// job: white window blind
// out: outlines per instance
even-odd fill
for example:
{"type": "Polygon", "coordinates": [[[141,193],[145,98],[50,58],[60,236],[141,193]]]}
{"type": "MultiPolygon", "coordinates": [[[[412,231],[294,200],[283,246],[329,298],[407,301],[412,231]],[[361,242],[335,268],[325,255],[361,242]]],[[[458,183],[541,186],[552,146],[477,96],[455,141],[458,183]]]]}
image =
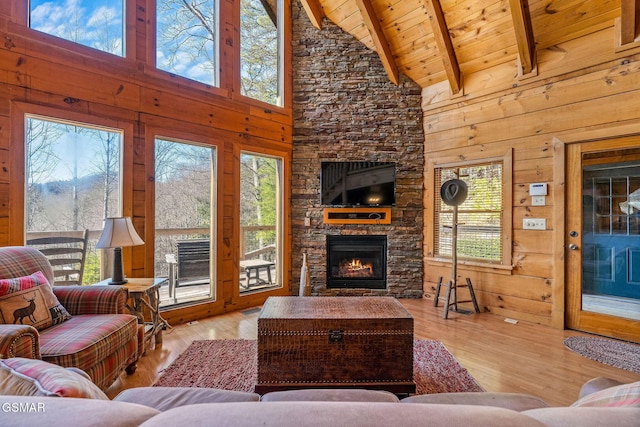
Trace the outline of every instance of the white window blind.
{"type": "Polygon", "coordinates": [[[501,161],[493,162],[461,167],[444,167],[435,169],[435,188],[438,194],[435,198],[435,207],[434,242],[435,254],[440,257],[451,257],[452,243],[453,207],[442,202],[439,191],[443,183],[451,179],[457,178],[463,180],[468,186],[468,195],[465,201],[458,208],[457,255],[459,259],[476,260],[486,262],[501,263],[503,259],[502,234],[503,210],[503,165],[501,161]]]}

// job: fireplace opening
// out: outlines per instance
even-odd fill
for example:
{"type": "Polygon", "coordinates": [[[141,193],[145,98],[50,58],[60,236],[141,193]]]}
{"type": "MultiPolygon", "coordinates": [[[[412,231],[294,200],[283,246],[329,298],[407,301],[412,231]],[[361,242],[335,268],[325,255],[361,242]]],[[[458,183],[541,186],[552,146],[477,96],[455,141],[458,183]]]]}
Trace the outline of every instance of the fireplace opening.
{"type": "Polygon", "coordinates": [[[351,288],[386,289],[386,267],[387,239],[385,235],[357,236],[327,235],[327,288],[351,288]]]}

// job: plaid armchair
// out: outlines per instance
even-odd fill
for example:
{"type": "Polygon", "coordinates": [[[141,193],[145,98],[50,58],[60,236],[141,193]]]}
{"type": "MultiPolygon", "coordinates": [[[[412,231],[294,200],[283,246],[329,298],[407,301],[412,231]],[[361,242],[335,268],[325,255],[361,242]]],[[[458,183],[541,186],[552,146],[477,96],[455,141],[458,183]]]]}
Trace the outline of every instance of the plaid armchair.
{"type": "MultiPolygon", "coordinates": [[[[19,357],[39,359],[65,367],[75,367],[84,370],[96,385],[102,389],[109,387],[125,369],[129,375],[135,371],[137,361],[142,353],[143,340],[138,338],[144,333],[142,325],[138,325],[137,318],[129,313],[125,306],[128,296],[126,288],[119,286],[108,285],[104,286],[52,286],[53,293],[71,316],[67,321],[39,330],[30,325],[0,323],[0,358],[19,357]]],[[[0,280],[28,276],[40,270],[50,283],[54,283],[53,272],[48,260],[39,250],[28,247],[0,247],[0,280]]]]}

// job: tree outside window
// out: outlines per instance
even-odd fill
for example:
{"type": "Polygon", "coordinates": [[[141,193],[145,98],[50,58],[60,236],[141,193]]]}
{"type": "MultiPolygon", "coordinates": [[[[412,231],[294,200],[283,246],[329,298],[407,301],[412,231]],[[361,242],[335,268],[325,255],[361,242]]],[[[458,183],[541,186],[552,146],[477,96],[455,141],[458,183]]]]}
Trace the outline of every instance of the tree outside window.
{"type": "Polygon", "coordinates": [[[275,105],[281,105],[281,98],[279,80],[280,31],[278,25],[278,14],[280,7],[280,0],[240,0],[241,16],[240,32],[241,40],[240,54],[241,58],[241,93],[246,96],[275,105]]]}
{"type": "Polygon", "coordinates": [[[30,0],[29,19],[30,28],[86,46],[105,52],[124,57],[124,26],[123,22],[124,0],[30,0]]]}
{"type": "MultiPolygon", "coordinates": [[[[87,229],[94,232],[94,245],[107,217],[119,216],[121,208],[120,186],[122,131],[110,130],[85,124],[66,122],[29,115],[26,119],[26,234],[37,232],[51,233],[87,229]]],[[[84,278],[84,283],[94,283],[100,280],[100,255],[93,249],[87,255],[84,278]]]]}
{"type": "Polygon", "coordinates": [[[278,269],[280,264],[278,260],[280,248],[279,244],[281,232],[280,224],[281,220],[281,176],[282,160],[278,158],[268,157],[256,154],[242,153],[240,161],[240,217],[241,239],[240,260],[257,259],[275,262],[278,269]]]}
{"type": "Polygon", "coordinates": [[[213,86],[217,86],[217,39],[218,35],[217,22],[217,6],[215,0],[156,0],[156,67],[183,77],[213,86]]]}
{"type": "MultiPolygon", "coordinates": [[[[215,216],[215,187],[216,149],[191,142],[173,140],[165,138],[155,138],[155,222],[156,233],[155,250],[155,271],[157,276],[168,276],[167,254],[176,255],[177,242],[182,240],[197,239],[210,240],[215,216]]],[[[215,255],[211,254],[210,261],[215,262],[215,255]]]]}

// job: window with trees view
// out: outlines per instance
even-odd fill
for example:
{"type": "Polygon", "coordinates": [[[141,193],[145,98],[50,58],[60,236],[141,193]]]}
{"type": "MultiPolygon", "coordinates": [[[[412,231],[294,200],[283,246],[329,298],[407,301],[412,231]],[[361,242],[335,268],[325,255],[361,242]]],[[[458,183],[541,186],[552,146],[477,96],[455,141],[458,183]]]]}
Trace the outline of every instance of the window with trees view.
{"type": "Polygon", "coordinates": [[[240,21],[241,93],[246,96],[275,105],[281,105],[281,67],[280,60],[282,43],[281,39],[282,17],[280,11],[282,7],[282,0],[240,0],[240,21]]]}
{"type": "Polygon", "coordinates": [[[43,237],[55,237],[67,231],[89,230],[89,250],[86,257],[83,283],[94,283],[100,280],[100,251],[94,249],[103,227],[103,221],[108,217],[119,216],[121,211],[121,162],[122,130],[111,129],[35,116],[26,116],[26,131],[26,238],[43,237]]]}
{"type": "Polygon", "coordinates": [[[281,286],[281,270],[282,208],[282,168],[283,162],[281,158],[269,157],[253,153],[242,152],[240,160],[240,258],[242,266],[242,261],[253,260],[271,262],[275,271],[271,276],[273,281],[268,283],[268,277],[259,277],[257,281],[240,282],[240,291],[254,290],[266,286],[281,286]]]}
{"type": "MultiPolygon", "coordinates": [[[[458,178],[465,182],[468,188],[468,195],[464,203],[458,206],[457,251],[457,259],[464,259],[498,263],[503,261],[503,165],[502,160],[488,163],[465,166],[436,168],[434,188],[439,189],[448,180],[458,178]]],[[[440,197],[435,197],[435,207],[434,242],[436,256],[445,257],[452,257],[452,241],[453,207],[445,204],[440,197]]]]}
{"type": "Polygon", "coordinates": [[[124,56],[124,25],[123,20],[124,0],[29,0],[29,22],[30,28],[86,46],[119,56],[124,56]]]}
{"type": "Polygon", "coordinates": [[[165,138],[155,138],[155,276],[170,277],[173,293],[170,299],[162,301],[163,306],[210,298],[214,295],[215,261],[215,234],[211,231],[215,229],[216,159],[216,148],[183,141],[177,141],[165,138]],[[191,263],[195,268],[182,269],[178,264],[181,260],[180,248],[195,248],[198,252],[185,262],[191,263]]]}
{"type": "MultiPolygon", "coordinates": [[[[219,86],[221,67],[225,73],[237,69],[233,64],[220,64],[219,49],[219,2],[215,0],[155,0],[156,27],[155,32],[155,68],[211,86],[219,86]]],[[[244,96],[282,107],[283,77],[282,73],[283,17],[283,0],[240,0],[233,5],[238,7],[240,20],[239,75],[240,93],[244,96]]],[[[125,0],[29,0],[29,26],[33,29],[102,51],[125,57],[125,0]]]]}
{"type": "Polygon", "coordinates": [[[217,2],[213,0],[156,0],[156,67],[174,74],[213,86],[218,86],[217,71],[217,41],[218,37],[217,2]]]}

